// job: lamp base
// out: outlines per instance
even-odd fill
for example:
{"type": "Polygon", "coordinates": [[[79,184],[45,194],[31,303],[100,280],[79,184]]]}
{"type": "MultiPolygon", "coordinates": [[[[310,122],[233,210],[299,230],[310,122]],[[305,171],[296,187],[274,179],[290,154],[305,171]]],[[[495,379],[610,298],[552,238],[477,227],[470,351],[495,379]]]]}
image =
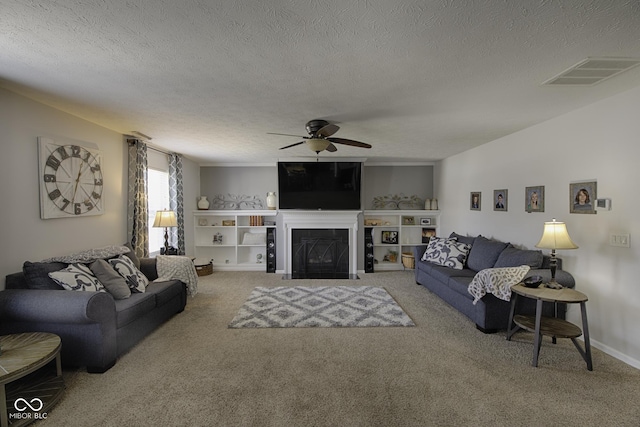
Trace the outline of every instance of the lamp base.
{"type": "Polygon", "coordinates": [[[553,279],[549,282],[544,284],[544,287],[552,289],[563,289],[563,286],[553,279]]]}

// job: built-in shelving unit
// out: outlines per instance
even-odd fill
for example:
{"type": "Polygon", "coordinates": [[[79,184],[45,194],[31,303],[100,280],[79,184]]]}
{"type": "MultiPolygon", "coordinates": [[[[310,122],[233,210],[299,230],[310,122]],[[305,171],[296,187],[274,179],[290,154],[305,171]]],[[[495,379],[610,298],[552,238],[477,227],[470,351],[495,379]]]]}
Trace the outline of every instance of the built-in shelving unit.
{"type": "Polygon", "coordinates": [[[199,210],[194,212],[194,224],[195,258],[212,261],[213,270],[248,270],[265,271],[267,263],[266,237],[268,228],[275,228],[275,225],[265,225],[265,221],[275,221],[276,210],[199,210]]]}
{"type": "Polygon", "coordinates": [[[440,211],[434,210],[365,210],[364,215],[364,223],[365,233],[369,230],[372,237],[374,264],[374,270],[396,270],[405,268],[402,263],[402,253],[413,253],[413,248],[427,243],[430,236],[434,236],[438,234],[440,211]]]}

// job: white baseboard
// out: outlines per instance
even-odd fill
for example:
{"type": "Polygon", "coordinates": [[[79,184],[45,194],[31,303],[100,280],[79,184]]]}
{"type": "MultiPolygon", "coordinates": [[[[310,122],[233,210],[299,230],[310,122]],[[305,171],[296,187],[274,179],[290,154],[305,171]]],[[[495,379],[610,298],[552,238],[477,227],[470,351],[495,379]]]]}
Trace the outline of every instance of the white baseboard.
{"type": "Polygon", "coordinates": [[[606,345],[592,339],[590,341],[592,346],[621,361],[637,369],[640,369],[640,361],[636,359],[630,357],[606,345]]]}

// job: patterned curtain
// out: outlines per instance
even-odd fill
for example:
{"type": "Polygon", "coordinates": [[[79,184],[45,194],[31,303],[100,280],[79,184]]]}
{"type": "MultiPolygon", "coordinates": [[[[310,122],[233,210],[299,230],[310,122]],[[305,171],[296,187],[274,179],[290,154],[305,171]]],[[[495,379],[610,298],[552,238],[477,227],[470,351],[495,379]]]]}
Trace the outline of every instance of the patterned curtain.
{"type": "Polygon", "coordinates": [[[182,156],[175,153],[168,154],[169,162],[169,199],[170,209],[176,213],[178,227],[171,229],[170,238],[171,245],[178,249],[178,255],[185,255],[184,229],[183,174],[183,167],[182,156]]]}
{"type": "Polygon", "coordinates": [[[145,143],[139,140],[133,139],[128,139],[128,207],[127,230],[131,245],[138,257],[149,257],[148,214],[148,191],[147,168],[147,147],[145,143]]]}

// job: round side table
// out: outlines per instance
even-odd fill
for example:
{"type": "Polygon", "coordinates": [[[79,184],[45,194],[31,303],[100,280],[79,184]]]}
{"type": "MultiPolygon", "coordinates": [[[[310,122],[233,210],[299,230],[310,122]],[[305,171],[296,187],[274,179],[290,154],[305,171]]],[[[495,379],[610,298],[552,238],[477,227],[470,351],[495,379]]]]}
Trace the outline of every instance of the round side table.
{"type": "Polygon", "coordinates": [[[62,394],[64,387],[62,375],[60,355],[61,343],[60,337],[52,333],[34,332],[0,336],[0,423],[2,427],[26,425],[36,420],[45,418],[48,410],[58,402],[62,394]],[[44,367],[55,359],[55,374],[44,367]]]}
{"type": "Polygon", "coordinates": [[[552,336],[555,344],[556,338],[570,338],[586,363],[589,371],[593,370],[586,308],[587,295],[570,288],[554,289],[547,288],[543,285],[538,288],[529,288],[520,283],[511,287],[512,292],[510,316],[506,339],[510,340],[512,335],[521,328],[535,333],[532,366],[537,367],[539,354],[543,335],[552,336]],[[577,326],[563,319],[555,317],[546,317],[542,315],[543,302],[571,304],[580,304],[582,321],[582,330],[577,326]],[[515,315],[516,300],[520,297],[536,299],[536,315],[515,315]],[[580,335],[584,335],[584,350],[580,345],[577,339],[580,335]]]}

